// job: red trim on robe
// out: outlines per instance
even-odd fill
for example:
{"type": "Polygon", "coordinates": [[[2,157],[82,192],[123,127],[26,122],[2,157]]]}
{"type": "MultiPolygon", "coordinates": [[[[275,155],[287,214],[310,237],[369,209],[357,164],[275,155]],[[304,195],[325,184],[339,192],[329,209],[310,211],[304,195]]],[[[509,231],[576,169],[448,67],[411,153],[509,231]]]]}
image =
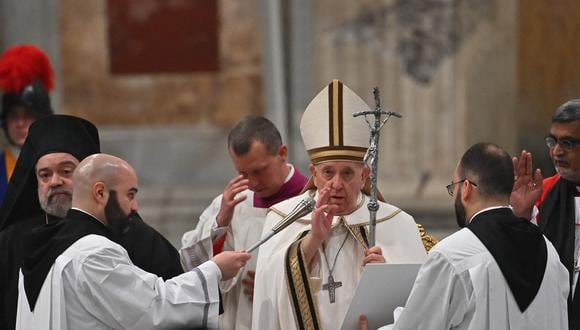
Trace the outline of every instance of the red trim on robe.
{"type": "Polygon", "coordinates": [[[224,244],[226,239],[227,233],[225,233],[220,237],[216,239],[213,243],[213,254],[214,256],[222,252],[224,244]]]}
{"type": "MultiPolygon", "coordinates": [[[[560,179],[560,175],[558,173],[553,176],[544,179],[542,183],[543,191],[539,199],[536,201],[535,206],[539,209],[542,203],[551,190],[559,180],[560,179]]],[[[539,217],[539,213],[536,218],[536,222],[539,224],[540,220],[539,217]]]]}

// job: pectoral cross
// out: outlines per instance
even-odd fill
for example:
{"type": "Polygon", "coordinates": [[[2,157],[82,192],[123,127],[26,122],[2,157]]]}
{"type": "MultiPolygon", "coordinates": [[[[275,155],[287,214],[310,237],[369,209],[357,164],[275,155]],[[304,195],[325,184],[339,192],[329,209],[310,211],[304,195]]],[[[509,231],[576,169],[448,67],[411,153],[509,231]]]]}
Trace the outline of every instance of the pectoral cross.
{"type": "Polygon", "coordinates": [[[329,294],[330,303],[335,303],[335,292],[336,288],[338,288],[342,286],[342,282],[335,282],[332,275],[328,275],[328,283],[323,285],[322,289],[324,290],[328,290],[329,294]]]}

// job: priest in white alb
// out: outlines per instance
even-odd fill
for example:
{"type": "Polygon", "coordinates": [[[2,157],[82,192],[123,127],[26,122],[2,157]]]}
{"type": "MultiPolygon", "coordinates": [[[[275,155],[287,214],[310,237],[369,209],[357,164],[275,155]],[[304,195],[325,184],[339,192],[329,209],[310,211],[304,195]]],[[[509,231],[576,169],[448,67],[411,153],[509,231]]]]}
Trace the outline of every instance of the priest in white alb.
{"type": "Polygon", "coordinates": [[[368,147],[369,137],[368,127],[364,119],[351,117],[353,112],[370,109],[363,100],[338,80],[334,80],[313,99],[303,115],[300,128],[311,162],[310,169],[312,176],[303,194],[272,206],[265,223],[263,233],[267,233],[303,199],[308,195],[314,196],[317,203],[314,211],[299,219],[261,246],[257,264],[254,296],[253,329],[338,329],[341,324],[354,294],[364,266],[368,263],[378,262],[397,263],[422,263],[427,257],[417,225],[412,217],[395,206],[382,202],[376,215],[376,246],[368,246],[369,212],[367,208],[369,169],[362,160],[368,147]]]}
{"type": "MultiPolygon", "coordinates": [[[[464,228],[444,239],[432,249],[427,260],[420,269],[406,306],[394,324],[383,329],[450,329],[523,330],[568,329],[567,306],[569,287],[569,273],[559,259],[556,249],[537,227],[528,220],[516,216],[509,205],[512,188],[516,188],[512,196],[530,194],[533,189],[542,189],[528,180],[529,184],[518,183],[514,185],[514,169],[510,156],[495,144],[479,143],[472,146],[463,156],[455,171],[453,180],[447,187],[449,194],[455,198],[455,207],[458,225],[464,228]]],[[[530,167],[527,173],[533,173],[530,167]]]]}
{"type": "Polygon", "coordinates": [[[112,241],[113,233],[126,225],[131,214],[137,211],[138,180],[134,169],[122,159],[107,154],[95,154],[83,160],[76,168],[73,177],[72,207],[64,220],[37,228],[23,244],[25,258],[20,271],[16,325],[18,330],[67,329],[165,329],[217,328],[219,304],[218,281],[232,278],[251,256],[247,253],[228,251],[218,255],[194,269],[166,281],[154,274],[148,273],[133,264],[124,248],[112,241]]]}

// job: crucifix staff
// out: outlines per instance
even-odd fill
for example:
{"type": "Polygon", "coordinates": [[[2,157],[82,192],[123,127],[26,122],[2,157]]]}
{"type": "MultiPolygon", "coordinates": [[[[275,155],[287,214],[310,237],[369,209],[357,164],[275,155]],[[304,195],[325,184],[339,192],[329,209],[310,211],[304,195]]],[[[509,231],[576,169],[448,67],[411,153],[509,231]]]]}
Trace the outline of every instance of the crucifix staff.
{"type": "Polygon", "coordinates": [[[396,112],[387,111],[383,111],[380,104],[380,94],[378,87],[374,87],[373,92],[375,103],[375,110],[355,112],[352,117],[364,116],[365,120],[369,126],[370,132],[369,147],[363,159],[365,163],[369,164],[370,168],[370,180],[371,184],[370,199],[367,205],[367,207],[370,213],[369,228],[369,247],[375,246],[376,213],[380,207],[377,201],[378,182],[377,177],[378,168],[379,146],[380,131],[392,115],[400,119],[402,115],[396,112]],[[368,116],[374,116],[374,122],[372,123],[369,121],[368,116]],[[381,117],[386,116],[385,119],[381,117]]]}

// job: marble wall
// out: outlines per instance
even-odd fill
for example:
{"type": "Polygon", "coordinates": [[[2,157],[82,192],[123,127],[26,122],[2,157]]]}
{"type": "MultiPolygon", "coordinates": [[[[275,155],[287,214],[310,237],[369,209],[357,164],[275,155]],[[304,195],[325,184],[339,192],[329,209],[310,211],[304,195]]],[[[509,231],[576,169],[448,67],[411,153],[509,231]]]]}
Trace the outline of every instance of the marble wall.
{"type": "Polygon", "coordinates": [[[334,78],[339,78],[365,99],[371,107],[375,105],[370,90],[377,85],[382,93],[382,107],[402,113],[403,119],[393,119],[385,126],[381,135],[380,188],[389,200],[411,207],[448,207],[450,203],[443,188],[450,180],[457,161],[466,148],[474,142],[485,141],[494,142],[514,151],[517,131],[513,122],[514,116],[516,57],[516,22],[517,9],[513,1],[423,1],[419,0],[367,1],[360,2],[320,0],[316,2],[315,59],[313,78],[319,88],[334,78]],[[342,10],[327,10],[335,6],[342,10]]]}
{"type": "MultiPolygon", "coordinates": [[[[106,0],[77,1],[73,0],[60,0],[60,29],[62,57],[63,102],[61,112],[87,117],[98,124],[107,125],[111,124],[133,126],[155,124],[178,124],[185,125],[208,122],[225,127],[230,126],[246,114],[262,113],[261,42],[257,0],[244,1],[226,0],[219,1],[219,71],[194,73],[111,75],[109,67],[106,0]]],[[[167,54],[167,60],[171,62],[171,54],[167,54]]],[[[156,0],[145,0],[154,4],[156,0]]]]}
{"type": "MultiPolygon", "coordinates": [[[[276,113],[281,119],[286,117],[292,148],[303,151],[297,126],[302,109],[312,97],[332,79],[339,78],[373,106],[372,88],[377,85],[381,89],[383,107],[401,113],[404,118],[391,120],[382,131],[380,162],[380,189],[388,200],[414,213],[431,217],[435,214],[452,215],[452,204],[444,189],[460,156],[470,144],[481,141],[495,142],[513,153],[523,146],[545,157],[543,138],[552,111],[567,98],[575,97],[580,89],[579,69],[580,48],[577,44],[580,7],[575,0],[562,0],[556,5],[546,0],[322,0],[310,1],[280,0],[281,18],[266,17],[266,0],[219,0],[219,71],[197,73],[114,75],[109,71],[106,0],[46,0],[40,5],[34,0],[0,0],[0,44],[3,48],[16,43],[35,42],[47,50],[56,67],[57,87],[52,97],[57,112],[83,116],[95,122],[101,131],[103,151],[122,156],[135,166],[141,178],[141,207],[144,218],[164,233],[177,246],[182,232],[193,227],[196,217],[235,173],[225,150],[225,137],[232,124],[248,113],[270,113],[264,105],[269,75],[266,63],[280,53],[287,96],[286,113],[276,113]],[[264,47],[265,21],[273,22],[283,27],[277,51],[264,47]]],[[[293,159],[303,171],[307,168],[304,157],[293,159]]]]}
{"type": "Polygon", "coordinates": [[[580,55],[580,19],[580,2],[573,0],[560,0],[556,3],[549,2],[544,0],[520,0],[518,14],[518,47],[517,60],[518,102],[517,107],[520,114],[518,121],[521,127],[518,142],[522,148],[532,151],[535,155],[534,159],[547,176],[554,172],[543,137],[548,134],[551,115],[559,105],[570,99],[580,97],[580,66],[578,62],[580,55]]]}

